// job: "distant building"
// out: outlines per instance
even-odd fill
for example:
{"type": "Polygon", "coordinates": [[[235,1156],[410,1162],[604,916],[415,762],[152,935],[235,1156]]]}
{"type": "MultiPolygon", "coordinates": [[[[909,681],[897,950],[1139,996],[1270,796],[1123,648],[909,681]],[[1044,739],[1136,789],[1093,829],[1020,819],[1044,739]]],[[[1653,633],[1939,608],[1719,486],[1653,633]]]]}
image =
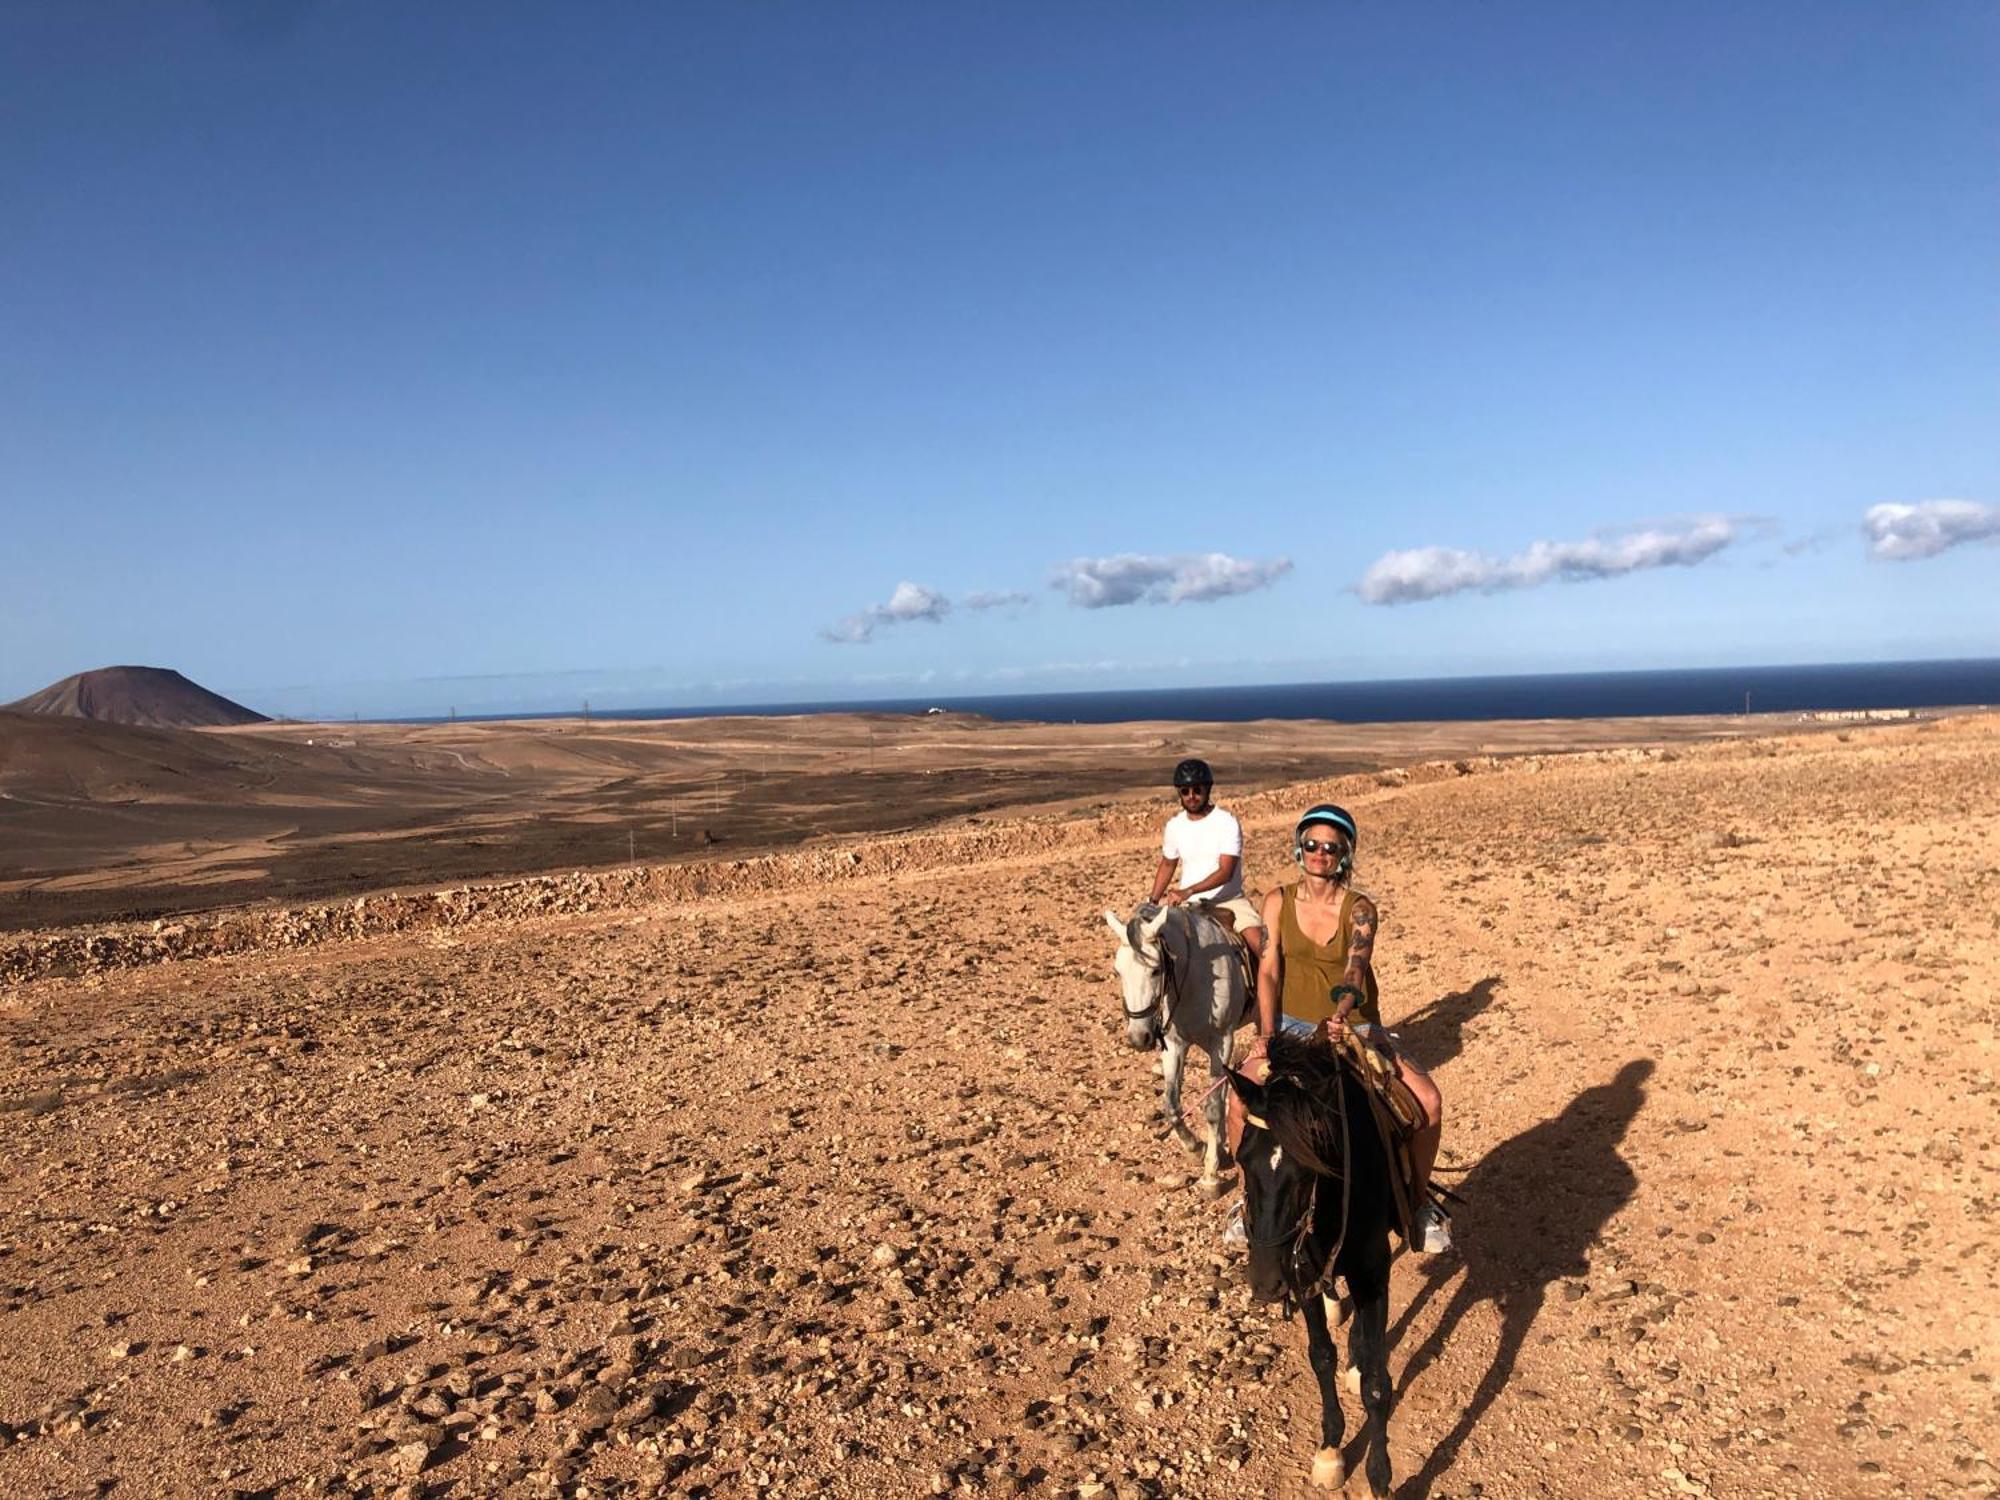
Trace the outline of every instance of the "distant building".
{"type": "Polygon", "coordinates": [[[1870,709],[1811,711],[1802,714],[1801,718],[1808,721],[1825,722],[1886,722],[1913,720],[1916,716],[1916,710],[1908,708],[1870,709]]]}

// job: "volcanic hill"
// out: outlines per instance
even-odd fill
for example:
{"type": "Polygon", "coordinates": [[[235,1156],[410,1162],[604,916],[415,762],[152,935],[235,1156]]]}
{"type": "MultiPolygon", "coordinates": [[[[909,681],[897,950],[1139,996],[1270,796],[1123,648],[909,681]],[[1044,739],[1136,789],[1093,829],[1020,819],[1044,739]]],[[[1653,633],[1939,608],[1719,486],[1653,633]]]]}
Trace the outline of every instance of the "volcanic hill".
{"type": "Polygon", "coordinates": [[[86,718],[104,722],[160,728],[229,726],[269,722],[263,715],[199,686],[175,670],[140,666],[114,666],[73,675],[1,708],[12,711],[86,718]]]}

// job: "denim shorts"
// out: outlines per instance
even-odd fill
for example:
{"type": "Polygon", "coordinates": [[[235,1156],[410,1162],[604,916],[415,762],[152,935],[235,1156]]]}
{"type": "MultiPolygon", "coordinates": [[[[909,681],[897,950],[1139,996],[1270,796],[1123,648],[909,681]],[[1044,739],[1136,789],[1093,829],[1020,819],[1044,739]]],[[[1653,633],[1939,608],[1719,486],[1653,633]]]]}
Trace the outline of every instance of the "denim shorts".
{"type": "MultiPolygon", "coordinates": [[[[1280,1019],[1280,1030],[1291,1035],[1309,1037],[1318,1034],[1322,1024],[1287,1015],[1280,1019]]],[[[1371,1034],[1385,1029],[1368,1022],[1352,1022],[1352,1029],[1365,1038],[1371,1038],[1371,1034]]]]}

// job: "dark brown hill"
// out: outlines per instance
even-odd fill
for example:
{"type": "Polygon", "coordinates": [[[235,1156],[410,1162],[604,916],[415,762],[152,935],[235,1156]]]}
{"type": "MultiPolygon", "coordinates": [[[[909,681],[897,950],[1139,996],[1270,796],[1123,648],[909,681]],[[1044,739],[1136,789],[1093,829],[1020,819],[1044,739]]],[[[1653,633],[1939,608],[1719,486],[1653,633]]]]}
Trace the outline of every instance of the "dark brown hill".
{"type": "Polygon", "coordinates": [[[75,674],[3,708],[17,712],[68,716],[128,725],[155,727],[213,727],[267,722],[267,717],[210,691],[171,669],[136,666],[116,666],[75,674]]]}

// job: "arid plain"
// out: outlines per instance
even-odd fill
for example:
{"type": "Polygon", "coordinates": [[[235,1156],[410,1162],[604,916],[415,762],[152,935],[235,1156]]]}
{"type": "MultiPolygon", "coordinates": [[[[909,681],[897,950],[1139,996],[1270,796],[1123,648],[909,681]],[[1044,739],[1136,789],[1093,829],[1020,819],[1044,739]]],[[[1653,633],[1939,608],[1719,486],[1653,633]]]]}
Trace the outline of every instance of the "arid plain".
{"type": "MultiPolygon", "coordinates": [[[[1241,770],[1223,797],[1246,817],[1253,886],[1285,879],[1291,815],[1331,795],[1361,820],[1361,883],[1381,902],[1384,1010],[1444,1087],[1462,1254],[1398,1261],[1392,1307],[1398,1495],[1934,1495],[1991,1493],[2000,1365],[2000,717],[1807,733],[1778,725],[1539,727],[1503,744],[1480,730],[1060,729],[928,723],[929,760],[860,723],[814,764],[747,772],[726,728],[657,727],[561,747],[585,761],[573,797],[520,810],[485,769],[416,821],[410,791],[374,821],[297,725],[203,735],[232,767],[292,760],[323,776],[326,826],[221,790],[165,801],[124,771],[129,820],[61,869],[57,772],[9,783],[8,823],[43,840],[6,875],[10,952],[75,956],[1,988],[0,1494],[980,1494],[1201,1496],[1303,1494],[1316,1408],[1298,1327],[1249,1302],[1187,1155],[1161,1132],[1147,1059],[1124,1049],[1100,910],[1142,895],[1166,797],[1141,790],[1189,749],[1241,770]],[[558,855],[423,864],[476,798],[495,837],[599,828],[638,855],[632,870],[351,912],[359,889],[561,868],[558,855]],[[343,900],[222,957],[133,962],[154,919],[227,925],[218,900],[304,901],[343,900]],[[639,817],[631,751],[604,744],[709,736],[702,777],[639,817]],[[688,817],[722,844],[642,847],[688,817]],[[1011,791],[975,768],[945,796],[955,756],[1008,770],[1011,791]],[[51,948],[52,924],[120,919],[51,948]]],[[[378,731],[465,758],[473,725],[378,731]]]]}
{"type": "Polygon", "coordinates": [[[1770,721],[1730,717],[1564,722],[1334,726],[1311,723],[1058,725],[998,722],[971,715],[847,714],[633,721],[599,719],[408,724],[268,724],[217,730],[145,727],[0,711],[0,930],[177,914],[241,902],[319,900],[378,889],[542,871],[709,859],[841,836],[895,832],[1022,807],[1086,807],[1157,785],[1183,754],[1216,753],[1230,793],[1418,760],[1532,752],[1565,745],[1744,736],[1770,721]]]}

